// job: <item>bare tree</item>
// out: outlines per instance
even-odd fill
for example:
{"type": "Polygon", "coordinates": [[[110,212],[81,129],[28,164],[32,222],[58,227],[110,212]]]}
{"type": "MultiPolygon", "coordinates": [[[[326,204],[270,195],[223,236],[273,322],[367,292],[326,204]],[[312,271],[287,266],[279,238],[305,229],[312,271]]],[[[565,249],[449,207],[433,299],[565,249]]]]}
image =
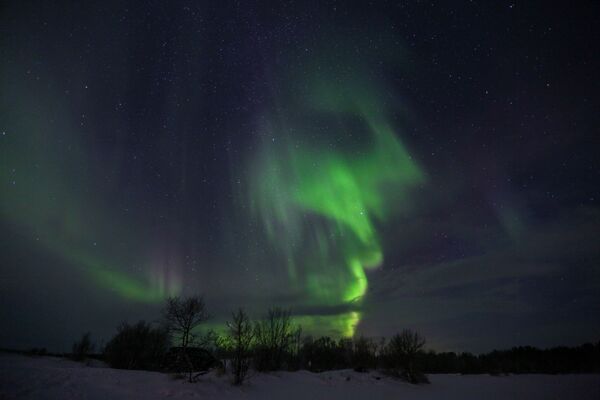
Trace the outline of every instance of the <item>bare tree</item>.
{"type": "Polygon", "coordinates": [[[76,361],[82,361],[86,359],[89,354],[93,351],[94,347],[93,343],[91,341],[91,335],[89,332],[82,335],[81,339],[73,344],[72,349],[72,358],[76,361]]]}
{"type": "Polygon", "coordinates": [[[189,381],[192,382],[193,378],[194,365],[190,357],[188,349],[197,344],[196,340],[198,337],[193,330],[209,318],[202,296],[194,296],[186,298],[182,298],[175,296],[167,299],[164,311],[164,318],[166,327],[171,336],[172,340],[180,342],[180,353],[188,365],[189,381]]]}
{"type": "Polygon", "coordinates": [[[418,353],[422,350],[425,344],[425,338],[417,332],[407,329],[398,334],[394,335],[390,340],[387,346],[387,354],[392,368],[411,382],[417,383],[426,378],[418,371],[415,364],[418,353]]]}
{"type": "Polygon", "coordinates": [[[290,311],[279,308],[271,308],[268,313],[265,319],[256,323],[255,328],[256,345],[257,355],[256,359],[257,369],[264,371],[281,369],[283,362],[284,355],[288,349],[292,336],[292,325],[290,315],[290,311]]]}
{"type": "Polygon", "coordinates": [[[240,308],[237,312],[232,314],[232,321],[227,323],[229,334],[229,340],[232,352],[232,361],[233,383],[240,386],[246,378],[250,367],[252,346],[254,339],[254,332],[252,324],[246,313],[240,308]]]}
{"type": "Polygon", "coordinates": [[[300,357],[302,346],[302,327],[299,325],[297,325],[290,334],[290,338],[288,348],[289,357],[288,358],[288,369],[292,370],[296,370],[300,369],[300,357]]]}
{"type": "Polygon", "coordinates": [[[367,338],[361,335],[353,340],[352,359],[351,363],[355,371],[360,372],[364,372],[376,367],[376,361],[377,343],[373,339],[367,338]]]}

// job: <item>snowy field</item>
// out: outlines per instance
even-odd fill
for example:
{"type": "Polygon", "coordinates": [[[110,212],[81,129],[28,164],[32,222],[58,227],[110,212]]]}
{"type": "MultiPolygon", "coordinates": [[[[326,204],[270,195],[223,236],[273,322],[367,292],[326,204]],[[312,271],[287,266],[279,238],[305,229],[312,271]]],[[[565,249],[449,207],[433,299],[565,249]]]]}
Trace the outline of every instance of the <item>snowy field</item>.
{"type": "Polygon", "coordinates": [[[386,377],[378,373],[362,374],[347,370],[333,371],[317,374],[305,371],[268,374],[255,374],[249,383],[241,387],[231,386],[227,376],[218,376],[213,373],[203,376],[198,383],[190,384],[183,380],[172,379],[171,375],[153,372],[116,370],[99,366],[87,366],[67,360],[49,357],[31,357],[0,353],[0,399],[91,399],[187,399],[191,398],[206,399],[369,399],[532,399],[600,399],[600,375],[525,375],[502,377],[486,376],[430,375],[431,385],[415,386],[386,377]]]}

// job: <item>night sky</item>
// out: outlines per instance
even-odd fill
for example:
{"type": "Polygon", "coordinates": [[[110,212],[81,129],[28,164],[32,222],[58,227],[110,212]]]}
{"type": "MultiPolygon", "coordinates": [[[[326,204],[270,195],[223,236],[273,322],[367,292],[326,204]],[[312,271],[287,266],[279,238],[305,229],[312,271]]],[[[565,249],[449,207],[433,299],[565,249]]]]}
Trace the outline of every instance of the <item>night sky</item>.
{"type": "Polygon", "coordinates": [[[539,346],[572,345],[600,339],[600,159],[597,139],[600,116],[599,2],[332,2],[328,1],[48,2],[11,1],[0,4],[0,347],[65,349],[86,330],[100,343],[107,340],[121,321],[156,320],[166,296],[203,294],[216,328],[240,305],[257,317],[271,306],[289,307],[307,334],[388,336],[406,327],[421,331],[435,350],[481,351],[527,344],[539,346]]]}

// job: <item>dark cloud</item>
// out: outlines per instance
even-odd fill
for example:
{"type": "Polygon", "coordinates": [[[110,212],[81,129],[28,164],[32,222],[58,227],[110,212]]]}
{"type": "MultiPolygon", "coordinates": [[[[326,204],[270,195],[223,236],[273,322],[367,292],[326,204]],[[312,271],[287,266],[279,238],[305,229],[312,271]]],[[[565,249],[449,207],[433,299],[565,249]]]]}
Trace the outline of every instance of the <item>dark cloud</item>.
{"type": "MultiPolygon", "coordinates": [[[[487,244],[488,251],[484,254],[446,262],[421,263],[415,266],[408,265],[375,272],[370,276],[371,286],[367,300],[370,313],[365,325],[366,329],[391,333],[396,328],[395,324],[388,324],[382,315],[393,315],[407,326],[414,326],[426,329],[434,343],[442,343],[448,348],[471,348],[466,343],[476,343],[482,335],[502,337],[496,330],[496,323],[489,322],[499,315],[506,320],[514,319],[509,328],[519,332],[518,339],[513,343],[524,344],[542,339],[545,345],[557,345],[564,342],[575,343],[579,341],[592,340],[600,333],[600,324],[591,317],[600,308],[600,275],[597,268],[600,252],[596,239],[600,233],[600,209],[583,207],[565,211],[554,220],[527,227],[517,238],[487,244]],[[553,326],[552,330],[562,326],[564,318],[577,321],[578,330],[562,328],[554,336],[548,332],[548,324],[553,326]],[[447,324],[465,324],[453,337],[448,335],[447,324]],[[552,314],[556,319],[536,325],[536,318],[552,314]]],[[[487,350],[484,339],[478,349],[487,350]]],[[[507,338],[502,343],[512,343],[507,338]]]]}

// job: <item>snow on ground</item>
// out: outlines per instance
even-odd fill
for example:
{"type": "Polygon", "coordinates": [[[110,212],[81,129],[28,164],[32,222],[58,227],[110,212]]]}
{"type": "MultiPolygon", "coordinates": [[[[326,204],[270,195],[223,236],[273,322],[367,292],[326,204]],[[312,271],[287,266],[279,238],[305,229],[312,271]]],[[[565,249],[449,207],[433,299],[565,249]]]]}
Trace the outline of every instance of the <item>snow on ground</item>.
{"type": "Polygon", "coordinates": [[[0,353],[0,400],[15,399],[140,399],[150,400],[157,399],[283,399],[287,400],[302,399],[465,399],[600,399],[600,375],[522,375],[499,377],[484,375],[430,375],[431,384],[415,386],[387,377],[375,372],[363,374],[348,370],[331,371],[317,374],[306,371],[265,374],[255,374],[248,383],[240,387],[231,386],[229,376],[218,376],[213,373],[202,376],[199,382],[191,384],[184,380],[176,380],[171,375],[155,372],[114,370],[97,364],[89,366],[63,359],[48,357],[29,357],[21,355],[0,353]]]}

